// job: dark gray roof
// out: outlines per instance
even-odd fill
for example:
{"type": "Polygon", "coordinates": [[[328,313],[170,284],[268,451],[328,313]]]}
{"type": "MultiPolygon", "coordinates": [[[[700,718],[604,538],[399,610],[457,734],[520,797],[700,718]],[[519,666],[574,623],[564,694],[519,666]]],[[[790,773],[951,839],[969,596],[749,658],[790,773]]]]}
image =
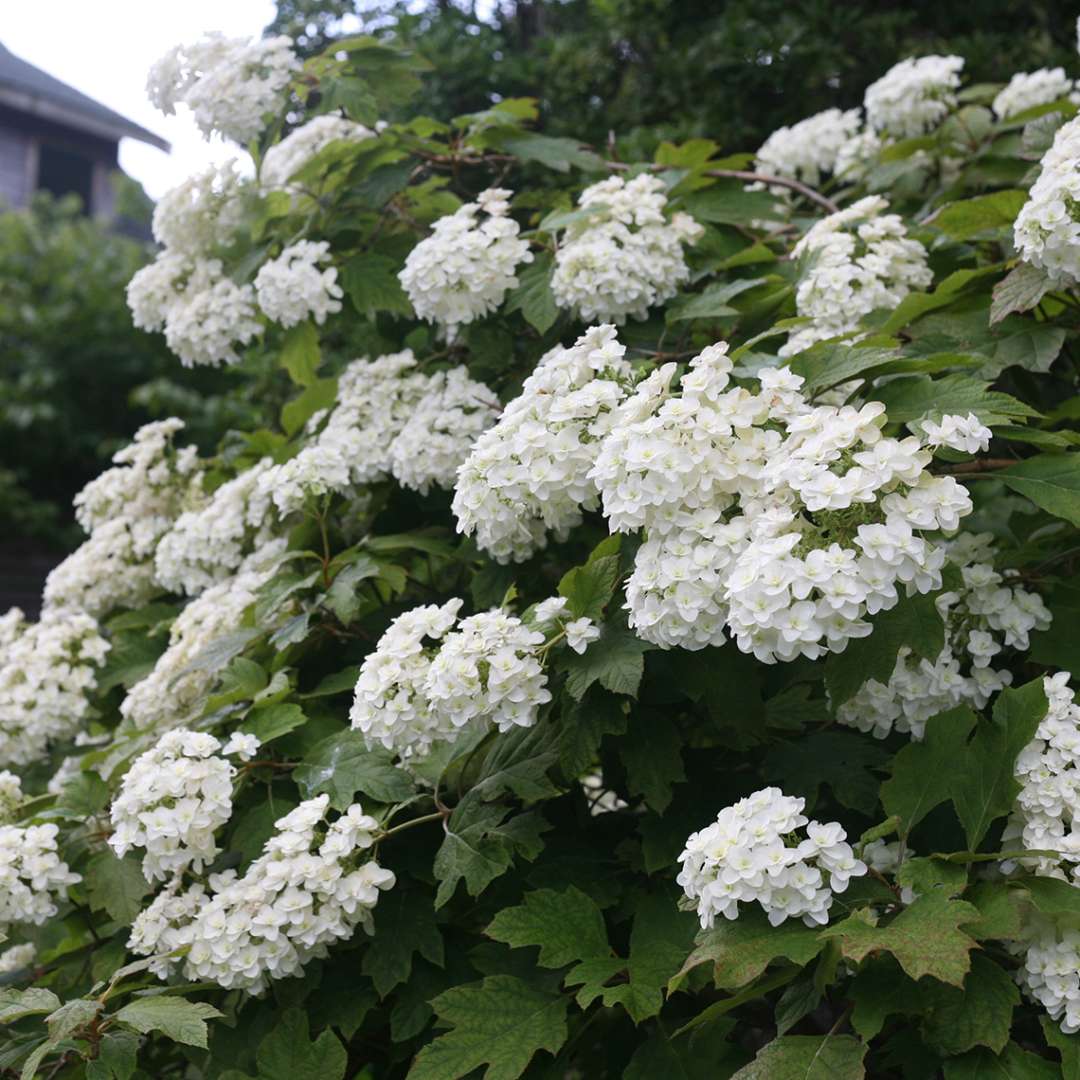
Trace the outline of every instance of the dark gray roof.
{"type": "Polygon", "coordinates": [[[134,138],[168,151],[170,147],[167,141],[16,56],[0,43],[0,103],[18,111],[34,115],[101,137],[117,140],[122,137],[134,138]]]}

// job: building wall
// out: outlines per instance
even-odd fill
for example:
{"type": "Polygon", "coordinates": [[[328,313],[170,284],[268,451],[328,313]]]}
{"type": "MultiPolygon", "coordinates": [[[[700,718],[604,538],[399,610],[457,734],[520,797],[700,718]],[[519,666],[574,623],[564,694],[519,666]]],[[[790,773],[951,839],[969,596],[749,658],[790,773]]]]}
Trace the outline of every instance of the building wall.
{"type": "Polygon", "coordinates": [[[0,203],[9,208],[19,208],[25,206],[29,198],[31,187],[29,152],[30,141],[28,133],[5,122],[5,118],[0,114],[0,203]]]}

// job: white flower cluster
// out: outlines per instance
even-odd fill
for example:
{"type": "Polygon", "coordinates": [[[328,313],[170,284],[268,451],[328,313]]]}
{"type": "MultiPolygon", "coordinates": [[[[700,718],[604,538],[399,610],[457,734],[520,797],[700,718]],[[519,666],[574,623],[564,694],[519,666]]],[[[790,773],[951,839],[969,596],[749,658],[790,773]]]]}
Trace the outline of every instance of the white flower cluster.
{"type": "Polygon", "coordinates": [[[962,587],[941,593],[934,601],[945,625],[945,646],[933,661],[918,657],[906,648],[902,648],[887,684],[870,678],[849,701],[838,707],[838,721],[883,739],[894,729],[921,740],[927,719],[964,703],[981,710],[993,695],[1012,682],[1011,671],[991,668],[992,660],[1006,648],[1028,649],[1030,631],[1048,629],[1052,616],[1040,597],[1015,585],[992,567],[993,553],[990,534],[963,535],[948,546],[948,559],[961,575],[962,587]]]}
{"type": "MultiPolygon", "coordinates": [[[[200,884],[180,893],[179,877],[136,918],[128,944],[135,953],[147,956],[190,946],[182,961],[184,979],[260,993],[270,980],[299,975],[309,958],[326,956],[328,944],[350,938],[358,925],[373,933],[372,913],[381,891],[395,885],[394,873],[359,855],[374,844],[379,824],[356,804],[326,826],[327,794],[305,802],[276,822],[277,833],[268,841],[263,853],[241,877],[234,869],[209,878],[209,892],[200,884]]],[[[150,968],[163,979],[179,960],[162,956],[150,968]]]]}
{"type": "Polygon", "coordinates": [[[1039,856],[1008,861],[1004,865],[1007,870],[1019,863],[1041,875],[1057,877],[1080,885],[1080,710],[1068,685],[1068,672],[1045,677],[1043,683],[1049,705],[1047,713],[1039,725],[1034,738],[1016,758],[1014,773],[1021,786],[1013,812],[1003,834],[1002,843],[1005,851],[1019,848],[1061,852],[1060,856],[1039,856]]]}
{"type": "Polygon", "coordinates": [[[9,771],[3,769],[0,773],[0,823],[7,823],[14,820],[20,807],[24,801],[20,777],[9,771]]]}
{"type": "Polygon", "coordinates": [[[1029,931],[1029,940],[1023,950],[1023,963],[1016,973],[1017,981],[1034,1001],[1045,1008],[1052,1019],[1058,1022],[1064,1034],[1074,1034],[1080,1031],[1080,930],[1069,927],[1056,927],[1048,920],[1040,919],[1029,931]]]}
{"type": "Polygon", "coordinates": [[[833,168],[834,177],[846,182],[856,182],[864,177],[871,163],[875,161],[886,143],[872,128],[865,128],[854,135],[841,145],[837,151],[833,168]]]}
{"type": "Polygon", "coordinates": [[[160,540],[154,558],[156,580],[166,590],[194,596],[228,578],[238,569],[245,558],[270,538],[271,518],[269,511],[271,496],[262,479],[274,469],[271,459],[265,458],[220,486],[196,508],[184,511],[160,540]]]}
{"type": "Polygon", "coordinates": [[[703,930],[712,927],[718,914],[732,921],[739,916],[739,903],[758,903],[775,927],[790,917],[801,918],[807,926],[825,925],[835,894],[846,890],[850,878],[865,875],[867,866],[855,858],[840,823],[821,824],[804,816],[805,799],[786,796],[779,788],[764,788],[720,811],[716,821],[700,831],[691,834],[679,859],[683,866],[676,880],[696,908],[703,930]],[[792,834],[805,826],[806,838],[801,840],[792,834]]]}
{"type": "Polygon", "coordinates": [[[206,662],[192,669],[192,662],[219,638],[238,629],[246,610],[257,598],[257,590],[272,577],[285,550],[286,539],[267,541],[242,562],[234,576],[208,588],[186,606],[171,626],[169,644],[149,674],[132,686],[119,709],[129,726],[141,731],[152,729],[164,730],[189,723],[200,715],[206,695],[213,684],[219,666],[206,662]]]}
{"type": "Polygon", "coordinates": [[[461,533],[476,534],[476,544],[499,562],[522,561],[544,546],[548,530],[562,540],[582,519],[582,510],[596,507],[597,489],[589,474],[604,436],[611,430],[616,408],[631,383],[631,369],[612,325],[591,328],[570,348],[557,347],[543,356],[534,371],[525,381],[520,394],[506,406],[498,422],[478,439],[460,469],[452,507],[461,533]]]}
{"type": "Polygon", "coordinates": [[[992,104],[993,111],[1000,120],[1008,119],[1035,107],[1069,97],[1074,88],[1074,81],[1066,75],[1062,66],[1051,69],[1043,68],[1033,72],[1014,74],[1007,86],[998,93],[992,104]]]}
{"type": "Polygon", "coordinates": [[[263,129],[267,115],[280,109],[283,92],[301,65],[293,51],[291,38],[281,36],[257,39],[230,38],[215,32],[192,44],[173,48],[153,65],[148,75],[147,93],[154,106],[167,115],[173,115],[178,104],[186,105],[191,111],[198,126],[206,138],[216,132],[243,145],[255,138],[263,129]]]}
{"type": "Polygon", "coordinates": [[[9,947],[0,953],[0,975],[7,975],[28,967],[36,958],[36,949],[33,943],[25,943],[9,947]]]}
{"type": "Polygon", "coordinates": [[[254,283],[259,306],[267,317],[285,327],[291,327],[311,316],[320,326],[328,316],[341,310],[342,288],[337,284],[338,270],[332,266],[322,269],[317,265],[330,259],[330,243],[302,240],[285,248],[278,257],[263,264],[258,271],[254,283]]]}
{"type": "Polygon", "coordinates": [[[192,260],[227,244],[231,235],[243,220],[244,194],[252,185],[239,174],[236,159],[230,159],[219,165],[211,165],[191,176],[165,193],[155,206],[153,217],[153,237],[171,254],[184,256],[192,260]]]}
{"type": "Polygon", "coordinates": [[[1044,270],[1058,283],[1080,282],[1080,153],[1080,116],[1059,127],[1052,145],[1042,158],[1040,175],[1030,190],[1028,200],[1021,209],[1014,224],[1014,240],[1017,250],[1025,261],[1044,270]]]}
{"type": "Polygon", "coordinates": [[[475,202],[464,204],[454,213],[435,221],[431,235],[420,241],[409,253],[399,279],[418,317],[443,327],[448,339],[453,339],[458,328],[488,314],[501,304],[507,292],[518,286],[517,267],[534,259],[526,241],[519,238],[519,226],[509,214],[511,191],[493,187],[481,193],[475,202]]]}
{"type": "Polygon", "coordinates": [[[843,111],[837,108],[831,108],[807,118],[792,126],[784,126],[773,132],[756,153],[756,171],[796,179],[816,188],[826,173],[839,173],[837,157],[861,128],[859,109],[843,111]]]}
{"type": "Polygon", "coordinates": [[[894,308],[913,289],[929,287],[933,279],[924,246],[908,236],[901,216],[883,213],[889,205],[881,196],[868,196],[816,223],[793,249],[793,257],[806,259],[807,266],[796,292],[797,313],[813,321],[793,334],[779,352],[784,356],[791,356],[822,340],[857,329],[863,317],[873,311],[894,308]]]}
{"type": "Polygon", "coordinates": [[[85,613],[67,609],[47,608],[37,623],[27,623],[19,609],[12,609],[0,619],[0,764],[27,765],[42,758],[51,742],[73,737],[79,730],[90,708],[88,696],[96,685],[97,671],[110,647],[100,633],[97,622],[85,613]]]}
{"type": "Polygon", "coordinates": [[[374,132],[360,124],[335,115],[325,114],[309,120],[267,150],[262,160],[259,173],[260,184],[266,189],[290,190],[290,182],[296,173],[322,150],[335,141],[359,142],[374,136],[374,132]]]}
{"type": "Polygon", "coordinates": [[[237,770],[223,755],[236,754],[245,759],[250,758],[260,743],[253,735],[234,734],[224,748],[218,739],[207,733],[177,729],[164,734],[154,747],[134,760],[111,807],[112,834],[108,842],[120,858],[134,848],[146,849],[141,866],[147,881],[164,880],[189,867],[201,872],[220,852],[213,834],[232,814],[232,782],[237,770]]]}
{"type": "Polygon", "coordinates": [[[784,368],[762,370],[759,394],[728,386],[732,364],[722,343],[692,359],[678,398],[670,395],[674,364],[658,369],[620,408],[591,472],[613,531],[646,530],[626,592],[631,625],[643,639],[665,647],[699,648],[723,643],[725,622],[742,650],[767,663],[843,650],[848,640],[871,632],[866,616],[896,605],[901,584],[914,593],[938,588],[945,550],[918,533],[954,529],[973,504],[957,480],[925,472],[932,456],[916,438],[883,438],[884,405],[811,407],[800,392],[802,378],[784,368]]]}
{"type": "Polygon", "coordinates": [[[957,56],[931,56],[908,58],[896,64],[883,76],[866,89],[864,100],[868,123],[873,129],[898,137],[910,137],[920,135],[936,127],[957,104],[956,91],[960,85],[960,74],[964,66],[964,59],[957,56]]]}
{"type": "Polygon", "coordinates": [[[98,618],[119,606],[137,608],[159,591],[154,575],[153,555],[160,538],[172,525],[199,470],[196,447],[173,450],[172,437],[185,426],[176,418],[144,425],[136,434],[133,442],[113,456],[114,465],[88,484],[75,498],[76,517],[90,538],[48,575],[44,590],[45,607],[70,607],[98,618]]]}
{"type": "Polygon", "coordinates": [[[429,376],[412,370],[417,363],[410,349],[400,353],[354,361],[340,376],[336,404],[328,416],[313,417],[313,430],[325,418],[325,423],[293,459],[268,470],[260,482],[260,491],[284,515],[301,509],[309,498],[333,493],[348,494],[361,485],[378,482],[391,476],[404,486],[426,493],[433,484],[448,489],[454,486],[457,470],[478,435],[494,421],[498,399],[486,386],[471,379],[463,366],[429,376]]]}
{"type": "Polygon", "coordinates": [[[361,730],[369,747],[382,746],[405,758],[423,756],[434,743],[455,740],[466,727],[494,725],[500,732],[535,724],[539,707],[552,699],[539,655],[547,639],[544,632],[499,608],[456,621],[462,601],[456,598],[441,606],[427,604],[396,617],[362,665],[350,714],[353,729],[361,730]]]}
{"type": "Polygon", "coordinates": [[[152,332],[164,329],[167,344],[185,366],[212,366],[238,363],[240,359],[236,346],[248,344],[263,329],[256,317],[255,294],[252,285],[236,283],[225,274],[220,260],[199,258],[191,264],[181,255],[167,251],[159,255],[155,262],[137,272],[128,284],[127,297],[136,327],[152,332]]]}
{"type": "Polygon", "coordinates": [[[616,175],[586,188],[577,201],[584,218],[569,224],[557,251],[551,286],[558,307],[573,310],[584,322],[609,321],[621,324],[629,317],[645,318],[650,307],[670,299],[689,275],[682,246],[697,241],[705,230],[691,216],[680,212],[667,219],[664,182],[650,174],[642,174],[628,181],[616,175]]]}
{"type": "Polygon", "coordinates": [[[0,928],[23,923],[42,925],[58,912],[57,901],[65,898],[67,887],[82,881],[81,876],[70,871],[69,866],[58,857],[56,839],[59,831],[57,824],[50,824],[28,826],[0,825],[0,928]]]}

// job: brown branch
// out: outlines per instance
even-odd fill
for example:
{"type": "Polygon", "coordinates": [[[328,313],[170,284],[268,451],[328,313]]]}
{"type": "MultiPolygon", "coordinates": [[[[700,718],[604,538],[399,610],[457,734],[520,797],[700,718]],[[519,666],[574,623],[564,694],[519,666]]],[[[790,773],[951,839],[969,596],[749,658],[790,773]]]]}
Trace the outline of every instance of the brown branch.
{"type": "Polygon", "coordinates": [[[971,474],[994,471],[1017,464],[1016,460],[1004,458],[984,458],[968,462],[956,464],[947,469],[938,471],[934,474],[948,476],[971,474]]]}

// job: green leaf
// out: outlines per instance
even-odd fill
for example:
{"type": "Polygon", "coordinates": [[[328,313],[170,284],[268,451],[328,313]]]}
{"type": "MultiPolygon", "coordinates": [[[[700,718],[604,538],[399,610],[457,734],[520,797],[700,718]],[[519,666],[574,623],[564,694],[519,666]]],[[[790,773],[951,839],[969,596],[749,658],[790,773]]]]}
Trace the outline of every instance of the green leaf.
{"type": "Polygon", "coordinates": [[[1021,208],[1027,200],[1027,192],[1020,190],[1005,190],[947,204],[933,215],[928,222],[957,240],[967,240],[992,230],[1000,230],[1011,227],[1021,208]]]}
{"type": "Polygon", "coordinates": [[[971,923],[964,923],[964,930],[977,940],[992,939],[1014,939],[1020,935],[1022,926],[1021,907],[1023,900],[1023,891],[1006,882],[982,882],[967,890],[964,898],[980,911],[979,919],[971,923]]]}
{"type": "Polygon", "coordinates": [[[344,811],[354,800],[354,795],[359,792],[379,802],[398,803],[406,801],[415,793],[415,786],[407,774],[392,764],[392,753],[379,749],[368,750],[360,732],[349,729],[321,740],[305,756],[293,775],[303,797],[308,799],[324,792],[330,793],[331,807],[344,811]]]}
{"type": "Polygon", "coordinates": [[[176,1042],[203,1048],[207,1047],[207,1029],[206,1020],[224,1015],[206,1002],[194,1002],[181,997],[165,995],[134,999],[116,1013],[116,1019],[143,1035],[154,1029],[176,1042]]]}
{"type": "MultiPolygon", "coordinates": [[[[991,369],[1003,370],[1010,366],[1017,366],[1032,371],[1046,373],[1060,354],[1066,338],[1066,331],[1061,328],[1033,322],[1029,320],[1015,320],[1024,326],[1001,338],[993,354],[991,369]]],[[[985,368],[983,373],[990,374],[985,368]]]]}
{"type": "Polygon", "coordinates": [[[1080,926],[1080,889],[1067,882],[1054,878],[1034,876],[1024,879],[1023,883],[1035,908],[1044,915],[1071,926],[1080,926]]]}
{"type": "Polygon", "coordinates": [[[681,753],[683,742],[671,717],[663,713],[648,715],[636,710],[629,717],[627,736],[621,744],[621,757],[626,767],[628,787],[632,794],[642,795],[651,809],[662,814],[672,800],[672,786],[686,779],[681,753]]]}
{"type": "Polygon", "coordinates": [[[317,330],[313,322],[307,320],[287,330],[282,345],[280,357],[281,366],[287,371],[293,382],[302,387],[309,387],[317,380],[317,371],[321,361],[321,354],[317,330]]]}
{"type": "Polygon", "coordinates": [[[97,1059],[87,1063],[87,1080],[129,1080],[136,1068],[138,1050],[140,1041],[138,1036],[130,1032],[115,1030],[106,1033],[99,1044],[97,1059]],[[98,1070],[92,1074],[90,1066],[95,1066],[98,1070]]]}
{"type": "Polygon", "coordinates": [[[351,665],[339,671],[323,678],[312,691],[299,695],[304,699],[336,695],[354,691],[360,670],[360,665],[351,665]]]}
{"type": "Polygon", "coordinates": [[[53,992],[45,988],[33,987],[22,990],[11,987],[1,987],[0,992],[0,1023],[9,1024],[23,1017],[31,1015],[51,1013],[60,1007],[61,1001],[53,992]]]}
{"type": "Polygon", "coordinates": [[[1028,498],[1042,509],[1075,525],[1080,527],[1080,453],[1047,453],[1033,456],[994,474],[1011,488],[1028,498]]]}
{"type": "Polygon", "coordinates": [[[109,850],[94,855],[90,860],[85,876],[85,885],[91,909],[97,911],[105,910],[116,922],[129,927],[145,906],[143,900],[153,890],[143,874],[140,857],[134,855],[119,859],[109,850]]]}
{"type": "Polygon", "coordinates": [[[889,758],[888,752],[880,745],[852,732],[836,730],[816,731],[806,737],[779,744],[769,751],[764,762],[765,775],[776,782],[786,793],[806,797],[808,811],[812,811],[818,800],[822,785],[828,785],[840,803],[868,815],[872,814],[877,804],[880,782],[875,773],[881,770],[889,758]]]}
{"type": "Polygon", "coordinates": [[[960,925],[978,918],[979,910],[966,902],[949,899],[944,892],[936,890],[918,898],[885,926],[874,925],[869,909],[860,910],[842,922],[827,927],[819,933],[822,940],[838,939],[844,957],[860,962],[872,952],[885,951],[892,953],[913,980],[928,975],[948,984],[961,986],[970,968],[970,950],[976,947],[974,940],[960,930],[960,925]]]}
{"type": "Polygon", "coordinates": [[[539,256],[518,275],[520,285],[508,295],[505,307],[508,312],[520,310],[526,321],[543,336],[553,326],[558,316],[558,311],[551,288],[551,278],[553,271],[553,258],[546,253],[539,256]]]}
{"type": "Polygon", "coordinates": [[[762,975],[769,963],[781,957],[801,966],[807,965],[824,947],[817,931],[795,920],[787,920],[776,928],[770,925],[764,913],[755,908],[741,911],[737,920],[718,922],[713,928],[699,932],[696,946],[670,983],[670,990],[675,990],[691,970],[705,963],[714,964],[714,980],[718,988],[735,990],[747,985],[762,975]]]}
{"type": "Polygon", "coordinates": [[[1009,1043],[1001,1056],[997,1057],[989,1050],[982,1048],[975,1049],[961,1057],[947,1060],[943,1067],[945,1080],[1061,1080],[1060,1072],[1054,1063],[1022,1049],[1014,1043],[1009,1043]]]}
{"type": "Polygon", "coordinates": [[[997,323],[1013,312],[1025,312],[1035,307],[1054,285],[1045,271],[1025,262],[1020,262],[1011,272],[994,287],[990,318],[990,326],[997,323]]]}
{"type": "Polygon", "coordinates": [[[230,849],[239,852],[245,861],[250,862],[262,854],[265,844],[276,832],[276,822],[296,807],[298,804],[295,798],[274,797],[249,808],[235,816],[229,845],[230,849]]]}
{"type": "Polygon", "coordinates": [[[738,309],[731,307],[727,302],[742,293],[765,282],[764,277],[754,279],[737,279],[729,282],[712,284],[701,293],[685,296],[669,306],[666,319],[668,323],[697,319],[712,319],[739,314],[738,309]]]}
{"type": "Polygon", "coordinates": [[[282,427],[290,437],[299,432],[311,417],[320,410],[330,408],[335,404],[337,395],[337,378],[315,379],[299,396],[282,406],[280,419],[282,427]]]}
{"type": "Polygon", "coordinates": [[[1063,1033],[1059,1025],[1048,1016],[1040,1016],[1040,1024],[1047,1043],[1059,1052],[1061,1057],[1061,1080],[1080,1080],[1080,1035],[1063,1033]]]}
{"type": "Polygon", "coordinates": [[[408,1074],[408,1080],[457,1080],[486,1065],[484,1080],[516,1080],[525,1070],[538,1050],[555,1054],[567,1039],[566,1011],[568,1002],[561,995],[537,988],[511,975],[495,975],[447,991],[435,998],[432,1005],[440,1020],[451,1027],[449,1031],[422,1048],[408,1074]]]}
{"type": "Polygon", "coordinates": [[[944,647],[944,625],[933,598],[924,594],[903,598],[891,609],[872,617],[873,632],[866,637],[850,641],[842,653],[829,656],[825,666],[825,680],[833,710],[855,695],[865,682],[872,679],[886,685],[895,667],[899,650],[905,646],[926,659],[935,660],[944,647]]]}
{"type": "Polygon", "coordinates": [[[863,1062],[866,1049],[857,1039],[848,1035],[826,1035],[822,1036],[785,1036],[775,1039],[763,1047],[752,1062],[734,1073],[731,1080],[861,1080],[866,1074],[863,1062]]]}
{"type": "Polygon", "coordinates": [[[1004,420],[1039,416],[1037,411],[1005,393],[989,390],[986,382],[964,374],[955,374],[936,379],[925,376],[910,376],[896,379],[874,388],[874,396],[886,405],[890,422],[910,424],[925,417],[948,413],[962,414],[973,413],[984,423],[991,425],[1004,420]]]}
{"type": "Polygon", "coordinates": [[[544,967],[557,968],[589,958],[610,956],[607,933],[600,909],[592,899],[575,887],[571,886],[563,891],[544,889],[526,893],[520,906],[501,909],[485,931],[487,936],[516,948],[539,945],[539,964],[544,967]]]}
{"type": "Polygon", "coordinates": [[[522,132],[500,140],[503,149],[525,161],[535,161],[561,172],[567,172],[572,167],[591,172],[601,172],[606,169],[602,159],[592,151],[585,148],[575,139],[543,135],[535,132],[522,132]]]}
{"type": "Polygon", "coordinates": [[[358,589],[362,582],[379,576],[383,568],[376,560],[362,552],[336,576],[326,594],[326,604],[335,615],[344,625],[348,625],[356,619],[362,607],[363,596],[358,589]]]}
{"type": "Polygon", "coordinates": [[[306,724],[307,718],[300,706],[294,703],[276,703],[266,707],[252,710],[238,730],[247,733],[256,735],[261,744],[266,744],[306,724]]]}
{"type": "Polygon", "coordinates": [[[337,1036],[332,1030],[326,1030],[313,1041],[309,1038],[309,1022],[306,1013],[299,1009],[291,1009],[275,1018],[274,1027],[259,1045],[256,1057],[258,1065],[259,1080],[344,1080],[347,1066],[347,1052],[337,1036]]]}
{"type": "Polygon", "coordinates": [[[1012,1023],[1013,1010],[1020,1000],[1020,994],[1014,981],[1008,973],[987,957],[976,953],[962,989],[951,987],[933,987],[929,994],[929,1012],[923,1024],[923,1035],[928,1044],[946,1055],[958,1055],[977,1046],[984,1046],[999,1054],[1008,1041],[1012,1023]]]}
{"type": "Polygon", "coordinates": [[[921,1014],[926,1006],[925,996],[919,984],[907,977],[892,957],[885,955],[870,960],[860,968],[850,986],[849,996],[854,1006],[851,1019],[853,1029],[866,1041],[873,1039],[881,1032],[888,1017],[895,1014],[914,1015],[921,1014]]]}
{"type": "Polygon", "coordinates": [[[967,886],[968,866],[930,857],[905,858],[896,874],[897,882],[901,887],[909,888],[917,895],[926,893],[933,889],[940,888],[950,897],[959,895],[967,886]]]}
{"type": "Polygon", "coordinates": [[[355,257],[344,266],[341,277],[342,285],[357,311],[369,319],[374,319],[379,312],[387,312],[393,315],[409,317],[413,314],[411,305],[398,279],[399,264],[388,256],[373,252],[367,252],[355,257]]]}
{"type": "Polygon", "coordinates": [[[601,690],[588,693],[581,701],[566,701],[560,710],[557,720],[559,727],[559,763],[565,776],[579,776],[597,761],[601,741],[605,735],[624,733],[627,725],[627,716],[619,699],[601,690]]]}
{"type": "Polygon", "coordinates": [[[412,971],[414,954],[419,954],[440,968],[444,962],[443,939],[435,920],[435,913],[429,896],[420,892],[405,890],[399,887],[392,890],[380,899],[377,912],[378,930],[365,950],[361,971],[372,979],[381,999],[399,984],[407,981],[412,971]]]}
{"type": "Polygon", "coordinates": [[[604,610],[613,594],[619,578],[620,562],[618,553],[594,559],[582,566],[574,567],[564,575],[559,584],[559,594],[567,599],[569,608],[574,618],[586,617],[595,621],[602,619],[604,610]]]}
{"type": "Polygon", "coordinates": [[[729,186],[721,184],[685,197],[683,205],[686,211],[698,221],[716,224],[744,225],[756,219],[764,220],[781,218],[784,213],[778,198],[767,191],[747,191],[739,184],[729,186]]]}
{"type": "Polygon", "coordinates": [[[620,621],[609,620],[602,625],[600,638],[591,643],[584,654],[568,656],[562,663],[568,674],[566,685],[568,691],[576,700],[581,700],[588,689],[595,682],[614,693],[635,697],[644,672],[644,654],[650,647],[620,621]]]}
{"type": "Polygon", "coordinates": [[[822,391],[851,380],[894,362],[900,354],[896,347],[864,346],[852,346],[841,343],[820,343],[802,352],[790,362],[789,368],[805,379],[804,390],[811,397],[822,391]]]}

